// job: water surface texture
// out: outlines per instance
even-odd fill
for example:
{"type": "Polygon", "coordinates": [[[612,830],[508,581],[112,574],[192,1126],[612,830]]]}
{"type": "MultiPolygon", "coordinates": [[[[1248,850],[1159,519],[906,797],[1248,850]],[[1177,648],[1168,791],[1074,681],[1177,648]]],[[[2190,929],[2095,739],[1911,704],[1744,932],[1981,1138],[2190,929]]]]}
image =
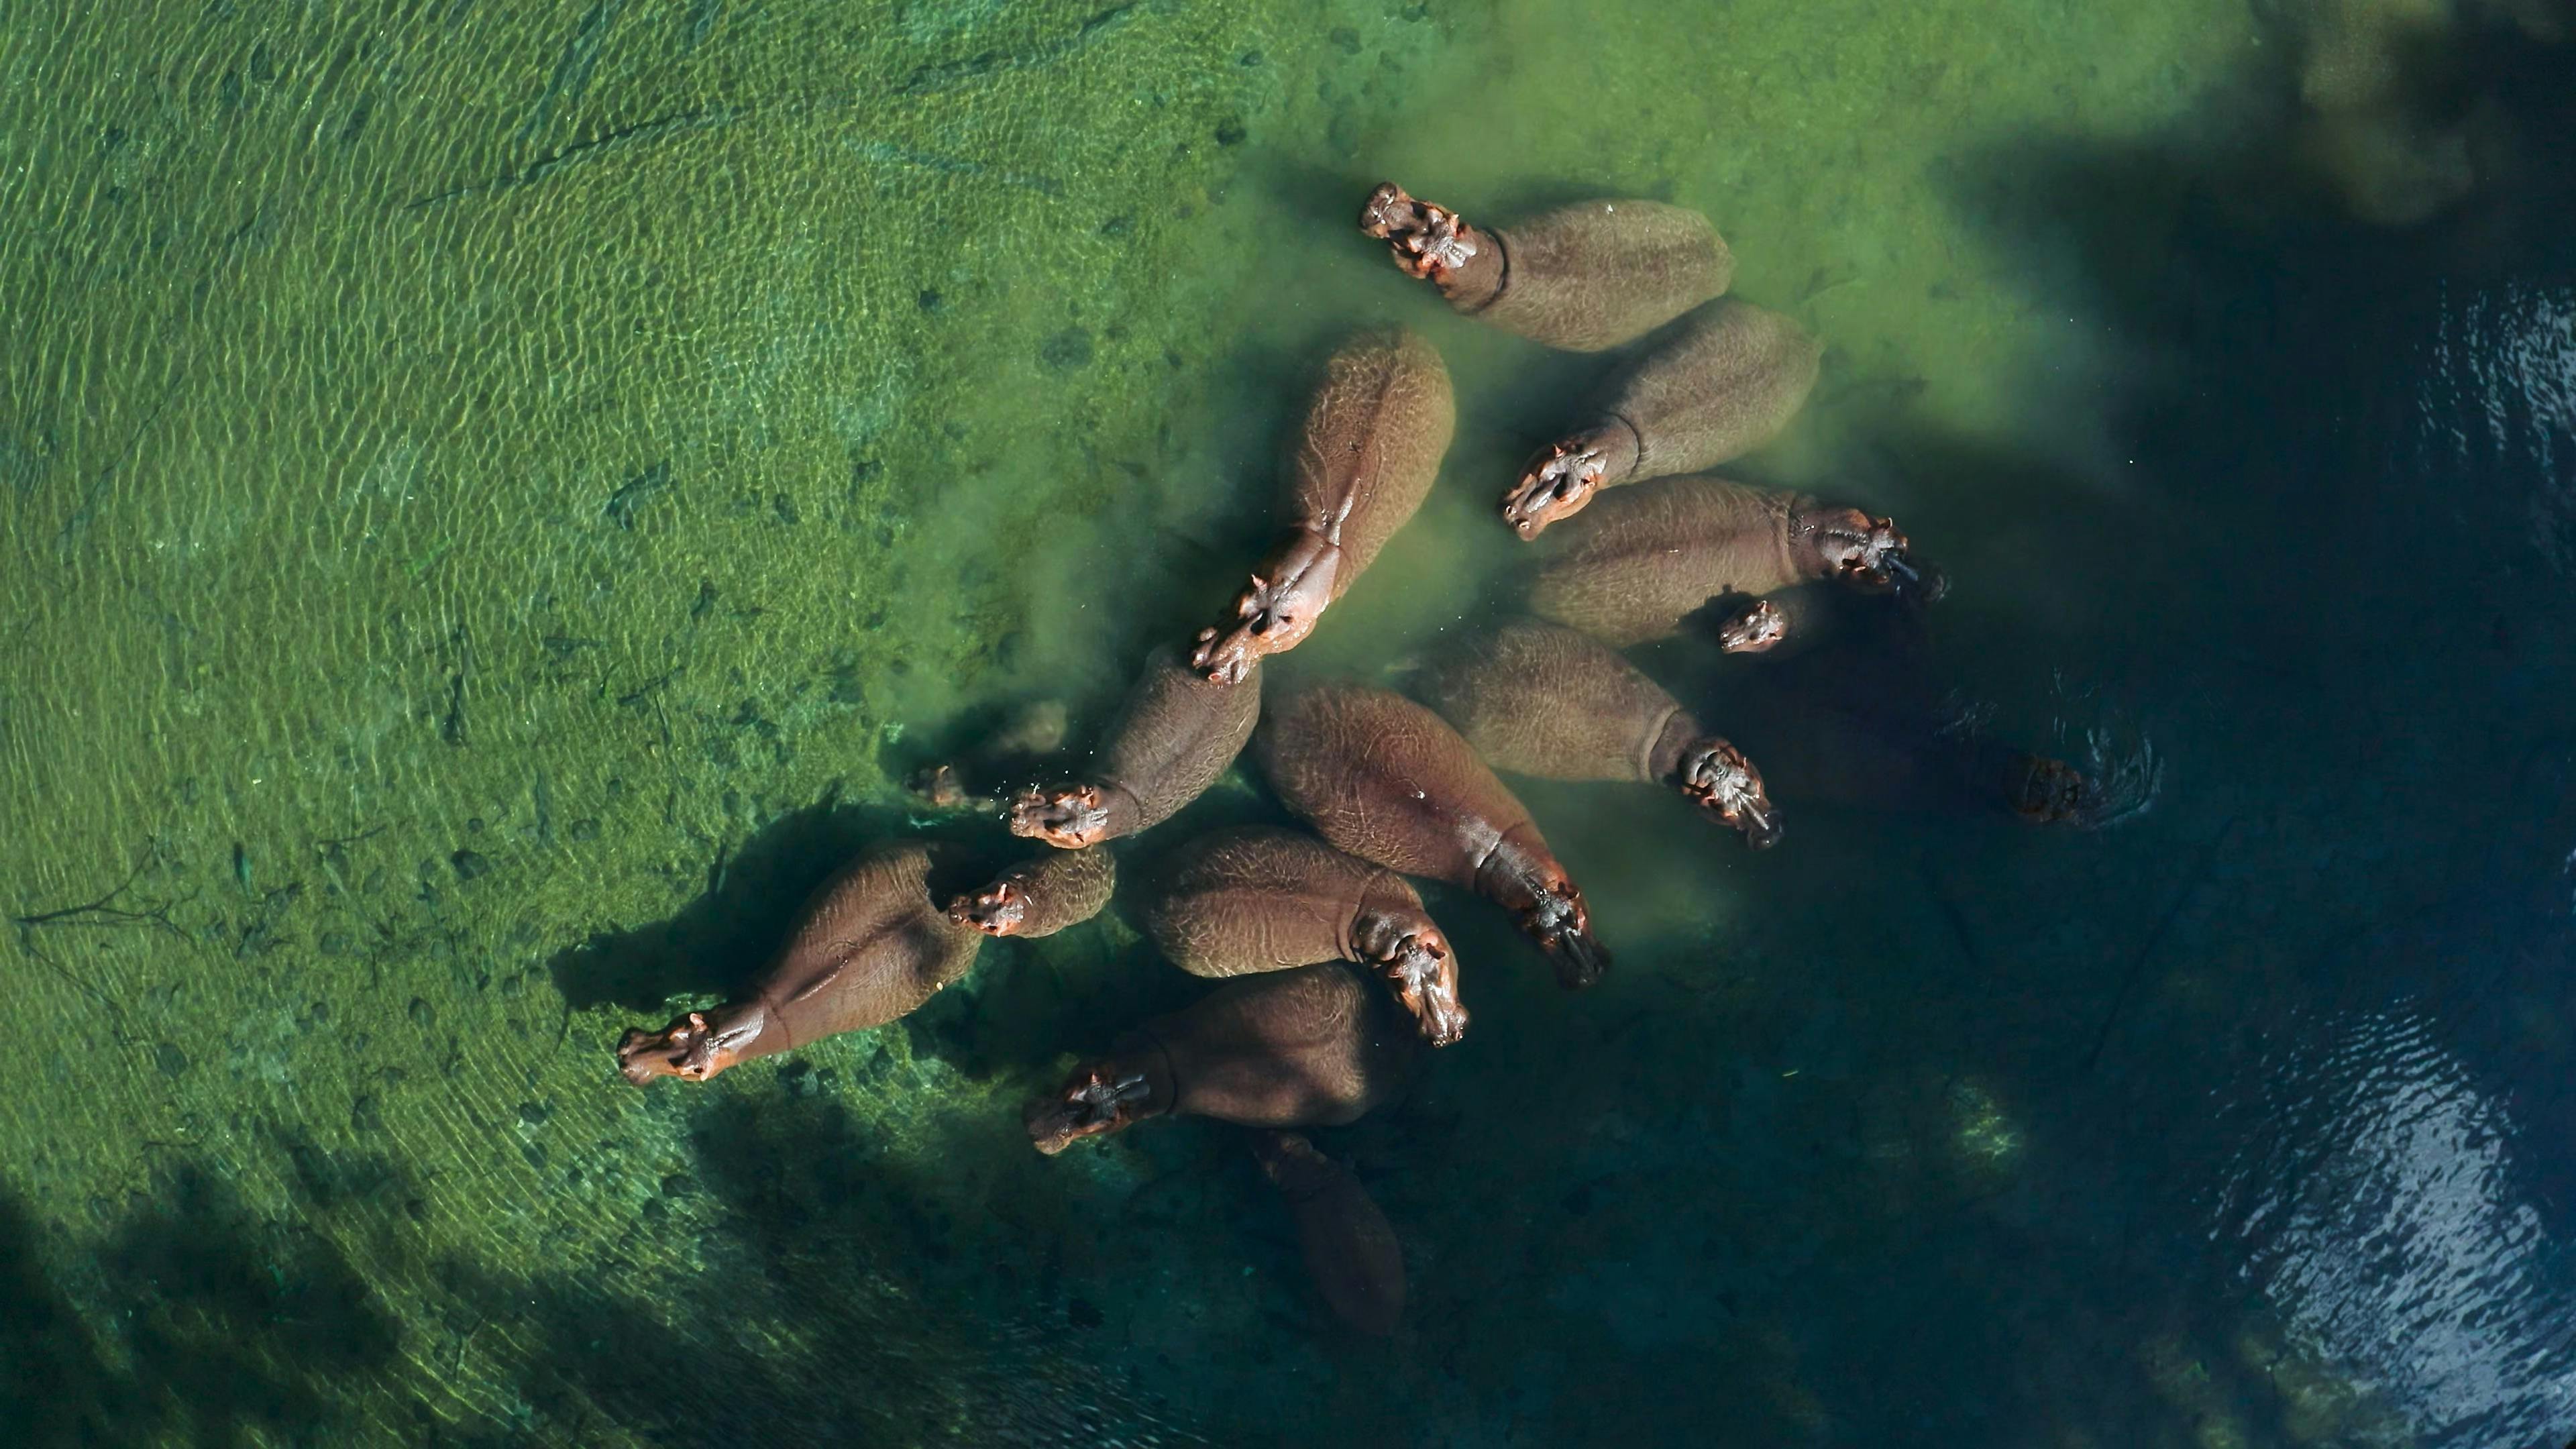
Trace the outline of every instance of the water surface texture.
{"type": "MultiPolygon", "coordinates": [[[[2550,0],[1827,0],[1424,0],[13,3],[0,33],[0,939],[17,1051],[0,1089],[0,1405],[17,1443],[2561,1446],[2576,1432],[2576,640],[2576,46],[2550,0]],[[625,1086],[609,1043],[747,981],[804,891],[856,847],[911,830],[902,774],[1040,695],[1099,725],[1144,649],[1210,622],[1269,533],[1280,442],[1334,339],[1391,320],[1422,330],[1457,378],[1460,433],[1433,499],[1280,674],[1376,676],[1504,613],[1524,547],[1493,516],[1506,481],[1616,361],[1551,353],[1451,314],[1351,226],[1384,178],[1486,220],[1585,195],[1649,196],[1706,210],[1736,249],[1735,290],[1826,339],[1823,381],[1793,434],[1732,471],[1888,510],[1957,580],[1933,636],[1960,718],[2115,777],[2129,813],[2092,833],[1809,807],[1759,856],[1642,788],[1523,786],[1620,962],[1597,990],[1569,996],[1496,911],[1439,891],[1476,1027],[1402,1104],[1319,1140],[1357,1169],[1404,1239],[1412,1307],[1392,1343],[1351,1342],[1306,1283],[1289,1221],[1232,1128],[1169,1122],[1039,1159],[1016,1108],[1125,1025],[1195,994],[1116,914],[1046,942],[988,944],[975,975],[911,1019],[690,1085],[625,1086]]],[[[1722,731],[1738,675],[1686,640],[1639,656],[1722,731]]],[[[1239,777],[1148,841],[1277,810],[1239,777]]]]}

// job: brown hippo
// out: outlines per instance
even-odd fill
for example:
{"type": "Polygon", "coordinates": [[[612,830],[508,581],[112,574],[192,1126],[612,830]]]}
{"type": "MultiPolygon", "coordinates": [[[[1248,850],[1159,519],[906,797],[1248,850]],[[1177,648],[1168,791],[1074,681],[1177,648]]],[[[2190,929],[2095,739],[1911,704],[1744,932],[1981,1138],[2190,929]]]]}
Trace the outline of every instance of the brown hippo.
{"type": "Polygon", "coordinates": [[[1282,510],[1283,536],[1253,573],[1228,623],[1202,630],[1191,663],[1215,681],[1239,685],[1260,657],[1291,650],[1311,632],[1322,612],[1352,586],[1387,541],[1417,511],[1438,473],[1454,431],[1455,407],[1449,376],[1437,352],[1416,334],[1402,330],[1364,335],[1333,355],[1301,429],[1282,510]]]}
{"type": "Polygon", "coordinates": [[[932,902],[927,881],[932,855],[921,843],[902,843],[870,849],[824,883],[810,900],[795,932],[746,997],[705,1011],[687,1012],[656,1033],[629,1028],[615,1049],[622,1073],[636,1085],[667,1074],[701,1082],[743,1061],[786,1051],[838,1033],[889,1023],[911,1012],[971,968],[983,937],[973,926],[956,923],[932,902]]]}
{"type": "Polygon", "coordinates": [[[1458,998],[1456,964],[1446,939],[1409,884],[1387,869],[1345,854],[1304,833],[1272,827],[1244,827],[1215,833],[1194,841],[1162,864],[1143,912],[1143,928],[1170,959],[1193,975],[1220,978],[1280,970],[1333,959],[1353,962],[1381,976],[1435,1047],[1457,1041],[1469,1019],[1458,998]]]}
{"type": "Polygon", "coordinates": [[[1118,1040],[1108,1055],[1076,1066],[1056,1093],[1030,1101],[1022,1115],[1037,1150],[1052,1155],[1079,1138],[1121,1131],[1139,1120],[1164,1115],[1200,1115],[1255,1128],[1346,1124],[1374,1109],[1403,1086],[1420,1057],[1420,1041],[1386,993],[1339,961],[1227,981],[1186,1009],[1153,1020],[1118,1040]]]}
{"type": "Polygon", "coordinates": [[[1454,730],[1425,707],[1390,691],[1350,683],[1308,688],[1275,703],[1255,745],[1255,753],[1279,797],[1335,847],[1404,874],[1432,878],[1475,890],[1506,908],[1554,960],[1561,985],[1578,989],[1596,981],[1609,964],[1609,954],[1591,932],[1583,895],[1553,855],[1526,809],[1454,730]]]}
{"type": "Polygon", "coordinates": [[[1380,1338],[1393,1333],[1405,1305],[1406,1287],[1402,1251],[1391,1224],[1349,1168],[1320,1153],[1303,1135],[1266,1131],[1255,1134],[1254,1151],[1264,1173],[1288,1203],[1308,1271],[1322,1297],[1351,1329],[1380,1338]]]}
{"type": "Polygon", "coordinates": [[[1728,674],[1727,713],[1736,737],[1759,755],[1771,790],[1794,807],[1805,801],[1905,812],[1967,814],[2002,811],[2034,824],[2099,824],[2113,809],[2103,786],[2068,763],[2019,749],[1972,727],[1932,673],[1924,617],[1887,600],[1817,589],[1788,595],[1802,619],[1791,631],[1832,629],[1833,646],[1728,674]]]}
{"type": "Polygon", "coordinates": [[[1738,300],[1721,299],[1697,310],[1630,371],[1608,402],[1598,422],[1541,450],[1503,500],[1502,515],[1524,540],[1583,509],[1600,489],[1713,468],[1760,447],[1779,435],[1800,409],[1816,382],[1823,347],[1791,319],[1738,300]]]}
{"type": "Polygon", "coordinates": [[[1105,845],[1047,852],[1008,868],[984,888],[954,897],[946,910],[950,920],[994,936],[1044,937],[1092,919],[1106,906],[1115,888],[1116,870],[1113,856],[1105,845]]]}
{"type": "Polygon", "coordinates": [[[1684,618],[1724,595],[1766,596],[1808,579],[1834,579],[1861,589],[1888,590],[1895,586],[1909,542],[1891,521],[1847,507],[1828,507],[1805,495],[1761,490],[1710,475],[1675,479],[1614,492],[1560,530],[1560,540],[1540,566],[1529,595],[1533,612],[1624,647],[1678,632],[1684,618]]]}
{"type": "Polygon", "coordinates": [[[1362,233],[1388,242],[1396,264],[1409,275],[1432,281],[1455,309],[1546,345],[1579,352],[1599,351],[1631,341],[1727,291],[1733,268],[1731,252],[1705,216],[1684,208],[1644,200],[1597,200],[1556,208],[1505,230],[1481,231],[1444,208],[1415,199],[1393,183],[1383,183],[1369,196],[1359,219],[1362,233]]]}
{"type": "Polygon", "coordinates": [[[1707,732],[1696,718],[1650,677],[1593,637],[1556,624],[1524,620],[1469,639],[1415,680],[1416,695],[1450,722],[1487,763],[1503,771],[1555,779],[1639,781],[1673,788],[1759,849],[1777,842],[1782,827],[1758,771],[1730,741],[1707,732]]]}
{"type": "Polygon", "coordinates": [[[1182,665],[1175,650],[1154,650],[1097,755],[1098,765],[1087,782],[1023,791],[1012,804],[1009,821],[1011,832],[1064,849],[1077,849],[1139,832],[1165,820],[1201,795],[1229,768],[1253,732],[1259,716],[1257,661],[1243,686],[1215,684],[1182,665]]]}

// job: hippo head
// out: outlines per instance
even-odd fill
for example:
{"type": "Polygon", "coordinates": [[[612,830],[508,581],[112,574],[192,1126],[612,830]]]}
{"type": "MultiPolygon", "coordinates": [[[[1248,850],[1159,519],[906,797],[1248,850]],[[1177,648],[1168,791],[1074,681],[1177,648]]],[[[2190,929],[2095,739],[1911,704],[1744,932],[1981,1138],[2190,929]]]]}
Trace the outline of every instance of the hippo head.
{"type": "Polygon", "coordinates": [[[1835,508],[1806,513],[1796,523],[1798,537],[1815,558],[1815,574],[1873,591],[1885,591],[1897,587],[1897,572],[1890,559],[1902,559],[1909,545],[1906,536],[1887,518],[1874,519],[1857,509],[1835,508]]]}
{"type": "Polygon", "coordinates": [[[1533,539],[1550,524],[1582,510],[1598,492],[1610,469],[1606,449],[1589,435],[1555,442],[1542,449],[1526,466],[1519,480],[1503,499],[1501,514],[1523,540],[1533,539]]]}
{"type": "Polygon", "coordinates": [[[1076,849],[1091,845],[1105,837],[1110,823],[1106,792],[1097,785],[1082,784],[1049,790],[1034,786],[1019,793],[1010,807],[1008,826],[1014,835],[1039,839],[1057,848],[1076,849]]]}
{"type": "Polygon", "coordinates": [[[1428,927],[1408,933],[1396,940],[1376,964],[1399,1001],[1416,1020],[1423,1037],[1434,1047],[1450,1045],[1461,1039],[1470,1019],[1458,996],[1457,972],[1453,953],[1441,933],[1428,927]]]}
{"type": "Polygon", "coordinates": [[[1388,242],[1394,262],[1410,276],[1439,283],[1450,273],[1465,266],[1483,250],[1476,230],[1447,209],[1412,197],[1390,181],[1375,188],[1364,204],[1358,223],[1364,235],[1388,242]]]}
{"type": "Polygon", "coordinates": [[[1578,886],[1560,873],[1553,873],[1543,882],[1522,914],[1521,929],[1539,943],[1554,962],[1561,986],[1569,990],[1586,988],[1596,984],[1611,963],[1608,952],[1588,930],[1588,910],[1578,886]]]}
{"type": "Polygon", "coordinates": [[[1713,736],[1694,743],[1682,756],[1677,779],[1683,795],[1740,834],[1749,847],[1761,850],[1777,843],[1782,833],[1779,812],[1768,796],[1760,773],[1740,750],[1725,739],[1713,736]]]}
{"type": "Polygon", "coordinates": [[[2100,820],[2104,799],[2096,781],[2066,762],[2043,756],[2016,755],[2005,780],[2006,800],[2017,817],[2029,823],[2091,825],[2100,820]]]}
{"type": "Polygon", "coordinates": [[[755,1003],[746,1006],[717,1008],[713,1012],[689,1011],[655,1033],[632,1027],[624,1033],[615,1050],[621,1073],[630,1083],[640,1086],[659,1076],[671,1076],[701,1082],[742,1061],[744,1049],[763,1032],[767,1022],[766,1009],[755,1003]]]}
{"type": "Polygon", "coordinates": [[[1785,639],[1789,632],[1789,617],[1786,611],[1769,599],[1760,599],[1743,606],[1718,621],[1715,632],[1721,652],[1732,654],[1749,654],[1767,652],[1785,639]]]}
{"type": "Polygon", "coordinates": [[[1023,1109],[1024,1124],[1037,1151],[1052,1156],[1080,1138],[1121,1131],[1147,1113],[1154,1092],[1144,1072],[1127,1071],[1109,1062],[1078,1067],[1056,1094],[1031,1100],[1023,1109]]]}
{"type": "Polygon", "coordinates": [[[1339,545],[1310,530],[1301,530],[1281,543],[1236,599],[1233,623],[1201,630],[1190,664],[1213,682],[1232,685],[1246,683],[1261,658],[1292,649],[1309,635],[1340,589],[1344,554],[1339,545]]]}
{"type": "Polygon", "coordinates": [[[1000,937],[1016,934],[1024,923],[1027,910],[1027,892],[1014,881],[1006,877],[978,891],[960,895],[951,901],[946,910],[947,917],[958,925],[971,926],[991,936],[1000,937]]]}

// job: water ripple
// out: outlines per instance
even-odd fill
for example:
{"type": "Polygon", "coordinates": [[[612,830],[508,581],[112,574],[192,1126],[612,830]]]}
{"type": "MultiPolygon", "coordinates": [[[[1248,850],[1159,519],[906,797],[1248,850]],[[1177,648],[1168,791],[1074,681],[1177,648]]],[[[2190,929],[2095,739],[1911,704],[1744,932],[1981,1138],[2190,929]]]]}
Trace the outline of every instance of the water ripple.
{"type": "Polygon", "coordinates": [[[2267,1054],[2243,1109],[2257,1118],[2226,1172],[2212,1212],[2210,1236],[2242,1256],[2241,1279],[2259,1290],[2309,1346],[2401,1409],[2430,1443],[2491,1445],[2541,1442],[2576,1413],[2576,1327],[2560,1309],[2576,1258],[2542,1218],[2518,1180],[2519,1132],[2502,1104],[2484,1095],[2422,1015],[2397,1008],[2341,1017],[2267,1054]]]}
{"type": "Polygon", "coordinates": [[[2456,297],[2446,286],[2439,324],[2423,358],[2414,403],[2417,462],[2431,473],[2473,472],[2480,478],[2533,478],[2530,514],[2536,546],[2560,573],[2576,571],[2576,290],[2513,284],[2456,297]]]}

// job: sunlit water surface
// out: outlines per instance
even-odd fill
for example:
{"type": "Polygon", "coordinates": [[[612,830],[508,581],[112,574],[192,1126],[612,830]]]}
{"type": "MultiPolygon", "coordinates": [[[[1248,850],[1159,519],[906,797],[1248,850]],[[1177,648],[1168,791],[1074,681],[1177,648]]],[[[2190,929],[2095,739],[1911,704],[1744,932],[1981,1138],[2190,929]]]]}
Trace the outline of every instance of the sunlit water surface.
{"type": "MultiPolygon", "coordinates": [[[[2576,1433],[2576,1029],[2569,990],[2576,786],[2566,575],[2576,552],[2576,56],[2527,5],[1368,3],[241,4],[0,11],[0,892],[18,1060],[0,1088],[0,1392],[13,1433],[49,1443],[2552,1445],[2576,1433]],[[1484,904],[1438,892],[1477,1025],[1404,1102],[1321,1142],[1355,1166],[1404,1239],[1412,1308],[1391,1344],[1349,1341],[1305,1283],[1290,1225],[1230,1128],[1162,1122],[1051,1161],[1027,1151],[1016,1105],[1080,1052],[1194,993],[1115,913],[1051,941],[988,946],[975,976],[913,1018],[689,1087],[616,1080],[615,1032],[743,983],[805,888],[857,845],[914,828],[898,780],[1020,698],[1063,696],[1096,727],[1144,649],[1209,621],[1268,534],[1280,443],[1321,355],[1354,326],[1401,320],[1443,351],[1461,418],[1441,487],[1282,676],[1379,675],[1507,612],[1525,550],[1492,516],[1506,478],[1617,360],[1552,354],[1450,314],[1351,228],[1367,186],[1385,177],[1490,219],[1580,195],[1647,195],[1707,210],[1740,259],[1735,289],[1827,339],[1824,380],[1794,433],[1733,471],[1886,509],[1954,576],[1928,663],[1953,721],[2083,761],[2114,784],[2122,818],[2090,834],[1789,803],[1785,844],[1753,856],[1649,790],[1524,783],[1620,964],[1574,997],[1484,904]],[[2318,121],[2320,57],[2431,23],[2447,64],[2394,131],[2318,121]]],[[[1759,687],[1684,640],[1638,656],[1722,730],[1759,687]]],[[[1161,834],[1273,811],[1239,779],[1161,834]]]]}

